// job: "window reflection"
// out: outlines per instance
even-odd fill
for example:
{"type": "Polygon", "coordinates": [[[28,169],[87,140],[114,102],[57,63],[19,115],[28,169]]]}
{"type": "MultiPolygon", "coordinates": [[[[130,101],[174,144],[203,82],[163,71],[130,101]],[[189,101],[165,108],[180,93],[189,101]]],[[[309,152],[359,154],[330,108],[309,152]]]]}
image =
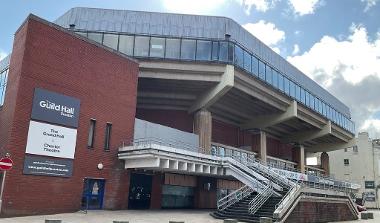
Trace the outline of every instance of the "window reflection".
{"type": "Polygon", "coordinates": [[[181,59],[190,60],[195,60],[195,56],[196,42],[195,40],[183,39],[182,38],[181,53],[181,59]]]}
{"type": "Polygon", "coordinates": [[[175,39],[167,38],[166,40],[166,44],[165,57],[171,59],[179,59],[180,57],[180,39],[175,39]]]}
{"type": "Polygon", "coordinates": [[[236,65],[242,68],[244,67],[244,60],[243,53],[243,49],[236,45],[235,46],[235,50],[234,54],[235,58],[234,57],[235,61],[234,61],[236,65]]]}
{"type": "Polygon", "coordinates": [[[120,35],[119,40],[119,50],[120,52],[130,56],[134,55],[133,54],[134,40],[134,36],[122,35],[120,35]]]}
{"type": "Polygon", "coordinates": [[[251,71],[251,56],[248,52],[244,51],[244,69],[250,73],[251,71]]]}
{"type": "Polygon", "coordinates": [[[273,70],[270,66],[266,66],[266,82],[272,85],[272,76],[273,70]]]}
{"type": "Polygon", "coordinates": [[[99,43],[102,43],[103,34],[101,33],[88,33],[88,38],[95,41],[99,43]]]}
{"type": "Polygon", "coordinates": [[[259,67],[258,63],[259,63],[258,59],[254,56],[252,56],[252,73],[256,76],[258,76],[259,73],[258,72],[259,67]]]}
{"type": "Polygon", "coordinates": [[[259,61],[259,78],[263,80],[265,80],[265,64],[263,62],[259,61]]]}
{"type": "Polygon", "coordinates": [[[150,57],[155,57],[164,58],[164,57],[165,39],[163,38],[152,37],[150,41],[150,57]]]}
{"type": "Polygon", "coordinates": [[[117,50],[118,44],[118,35],[114,34],[104,34],[103,45],[104,45],[113,49],[117,50]]]}
{"type": "Polygon", "coordinates": [[[135,45],[134,52],[134,56],[143,57],[147,57],[149,52],[149,37],[143,36],[136,36],[135,39],[135,45]]]}
{"type": "Polygon", "coordinates": [[[212,49],[211,41],[198,40],[197,43],[197,50],[196,59],[199,60],[207,61],[211,59],[211,47],[212,49]]]}

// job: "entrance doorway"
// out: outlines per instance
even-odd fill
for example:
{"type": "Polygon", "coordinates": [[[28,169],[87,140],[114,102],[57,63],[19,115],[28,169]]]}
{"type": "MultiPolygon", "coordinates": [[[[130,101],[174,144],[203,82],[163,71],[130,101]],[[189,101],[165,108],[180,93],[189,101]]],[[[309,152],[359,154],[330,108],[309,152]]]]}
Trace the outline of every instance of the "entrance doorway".
{"type": "Polygon", "coordinates": [[[105,180],[103,179],[94,179],[86,178],[85,180],[84,178],[84,183],[82,199],[82,208],[87,210],[91,210],[102,209],[103,207],[103,200],[104,194],[105,180]]]}
{"type": "Polygon", "coordinates": [[[128,208],[131,209],[149,209],[150,205],[151,196],[152,182],[152,176],[150,175],[136,173],[132,173],[131,176],[129,193],[129,197],[128,208]]]}

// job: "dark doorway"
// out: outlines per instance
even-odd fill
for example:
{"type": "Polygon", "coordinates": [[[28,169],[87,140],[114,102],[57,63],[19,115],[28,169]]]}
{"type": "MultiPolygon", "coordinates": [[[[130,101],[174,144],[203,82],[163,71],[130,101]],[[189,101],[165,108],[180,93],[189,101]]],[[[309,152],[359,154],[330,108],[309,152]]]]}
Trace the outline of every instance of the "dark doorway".
{"type": "Polygon", "coordinates": [[[129,209],[149,209],[150,205],[151,194],[152,184],[152,177],[153,176],[144,174],[132,173],[131,176],[129,194],[129,201],[128,203],[129,209]]]}
{"type": "Polygon", "coordinates": [[[84,183],[82,199],[82,208],[88,210],[102,209],[103,207],[103,200],[104,194],[105,180],[103,179],[94,179],[86,178],[85,180],[84,178],[84,183]]]}

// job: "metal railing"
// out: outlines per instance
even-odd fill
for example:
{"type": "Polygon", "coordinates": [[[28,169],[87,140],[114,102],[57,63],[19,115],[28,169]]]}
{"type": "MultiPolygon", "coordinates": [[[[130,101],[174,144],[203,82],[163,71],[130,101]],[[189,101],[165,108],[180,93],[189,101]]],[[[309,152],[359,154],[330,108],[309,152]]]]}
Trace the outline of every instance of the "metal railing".
{"type": "Polygon", "coordinates": [[[217,209],[221,211],[227,208],[241,200],[252,194],[254,191],[252,188],[247,185],[245,185],[239,189],[218,200],[217,203],[217,209]]]}
{"type": "Polygon", "coordinates": [[[250,201],[248,211],[251,215],[255,214],[258,209],[272,196],[273,192],[272,183],[269,183],[262,193],[256,196],[250,201]]]}

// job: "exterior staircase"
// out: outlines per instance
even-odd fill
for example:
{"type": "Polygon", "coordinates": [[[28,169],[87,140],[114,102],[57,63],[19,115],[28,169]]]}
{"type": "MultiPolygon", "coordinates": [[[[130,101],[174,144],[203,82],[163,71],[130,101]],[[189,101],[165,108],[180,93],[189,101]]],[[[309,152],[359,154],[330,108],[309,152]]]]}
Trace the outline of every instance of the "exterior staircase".
{"type": "Polygon", "coordinates": [[[250,202],[257,196],[257,192],[252,192],[250,195],[223,210],[218,210],[211,214],[214,218],[221,219],[236,219],[242,222],[249,222],[256,223],[260,222],[260,217],[264,217],[273,218],[273,214],[275,210],[276,206],[282,198],[280,197],[273,196],[268,199],[254,214],[249,214],[248,210],[250,206],[250,202]]]}

